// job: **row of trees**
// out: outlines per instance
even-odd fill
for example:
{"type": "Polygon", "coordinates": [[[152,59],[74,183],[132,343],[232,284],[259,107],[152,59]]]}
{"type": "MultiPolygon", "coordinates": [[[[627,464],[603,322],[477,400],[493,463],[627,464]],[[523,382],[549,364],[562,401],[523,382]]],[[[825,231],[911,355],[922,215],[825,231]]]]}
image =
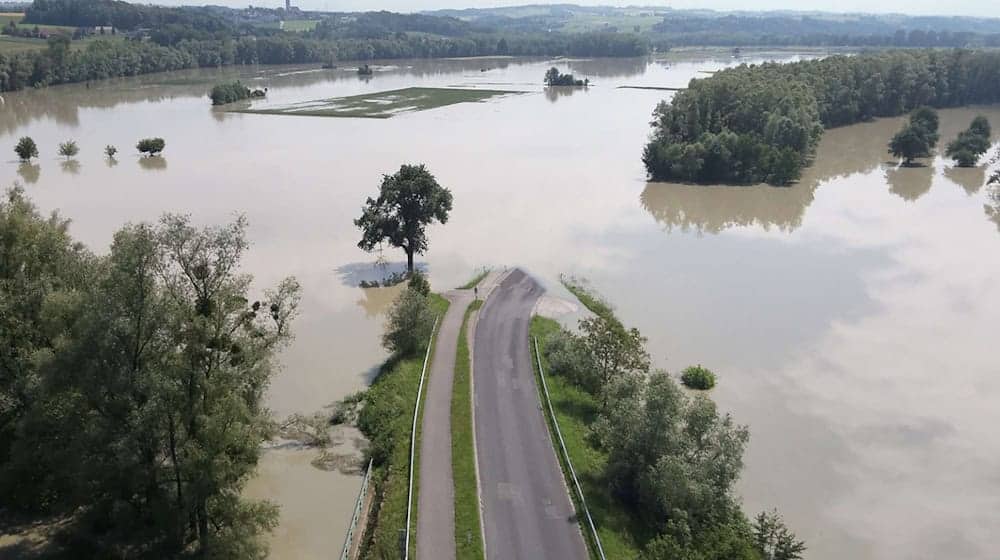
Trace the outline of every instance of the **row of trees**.
{"type": "MultiPolygon", "coordinates": [[[[912,112],[905,126],[889,141],[889,153],[898,158],[903,158],[903,166],[911,166],[916,158],[930,157],[939,140],[939,118],[934,108],[922,107],[912,112]]],[[[991,126],[984,116],[976,116],[968,128],[961,132],[958,137],[948,144],[945,152],[948,157],[953,159],[959,167],[973,167],[988,150],[991,144],[991,126]]]]}
{"type": "Polygon", "coordinates": [[[625,327],[606,304],[591,306],[596,316],[579,321],[579,334],[561,329],[544,340],[544,354],[551,372],[590,393],[598,404],[598,415],[591,427],[591,443],[608,457],[602,481],[616,498],[628,507],[653,537],[646,543],[642,558],[650,560],[683,559],[716,560],[792,560],[800,558],[806,546],[787,530],[776,513],[764,512],[752,523],[743,513],[733,489],[743,467],[743,455],[749,436],[748,428],[736,424],[730,415],[719,413],[713,401],[703,395],[689,396],[666,371],[652,371],[645,338],[636,329],[625,327]]]}
{"type": "MultiPolygon", "coordinates": [[[[33,158],[39,157],[39,151],[36,143],[32,138],[27,136],[20,138],[13,150],[22,162],[28,162],[33,158]]],[[[159,155],[165,148],[165,141],[161,138],[149,138],[140,140],[135,147],[140,153],[149,156],[159,155]]],[[[59,144],[58,154],[68,158],[79,154],[79,146],[73,139],[59,144]]],[[[118,150],[114,145],[107,145],[103,151],[108,158],[114,158],[118,150]]]]}
{"type": "Polygon", "coordinates": [[[955,50],[893,51],[781,64],[744,65],[719,72],[708,78],[692,80],[688,89],[677,93],[670,101],[661,102],[654,112],[653,133],[642,157],[652,180],[746,183],[765,181],[779,185],[795,180],[811,155],[825,127],[841,126],[880,117],[902,115],[922,106],[951,107],[974,103],[990,103],[1000,100],[1000,53],[993,51],[955,50]]]}
{"type": "Polygon", "coordinates": [[[646,53],[644,44],[622,39],[629,44],[621,47],[618,41],[610,42],[597,35],[573,36],[537,36],[501,38],[486,36],[447,38],[407,35],[376,39],[344,39],[324,40],[308,38],[299,34],[282,34],[259,37],[246,36],[217,39],[184,39],[170,45],[161,45],[151,41],[113,40],[95,40],[82,49],[70,49],[68,37],[51,37],[48,49],[0,55],[0,91],[11,91],[26,88],[127,76],[181,69],[239,64],[327,63],[338,60],[463,57],[496,55],[585,56],[636,56],[646,53]]]}
{"type": "Polygon", "coordinates": [[[273,429],[261,399],[275,368],[275,355],[288,340],[299,297],[298,283],[289,278],[254,301],[249,277],[238,272],[247,244],[245,219],[220,227],[198,229],[183,216],[165,215],[158,224],[128,225],[117,232],[108,255],[94,255],[70,237],[66,219],[42,216],[20,190],[14,188],[0,204],[0,350],[0,503],[12,510],[69,516],[71,523],[60,541],[72,558],[263,558],[265,549],[257,535],[277,522],[275,506],[243,499],[241,489],[254,470],[262,445],[273,429]]]}

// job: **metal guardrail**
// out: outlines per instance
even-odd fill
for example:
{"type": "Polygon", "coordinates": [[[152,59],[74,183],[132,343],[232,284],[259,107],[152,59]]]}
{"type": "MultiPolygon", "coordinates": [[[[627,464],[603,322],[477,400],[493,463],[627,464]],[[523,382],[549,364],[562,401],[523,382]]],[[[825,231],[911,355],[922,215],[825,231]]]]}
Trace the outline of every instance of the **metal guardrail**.
{"type": "Polygon", "coordinates": [[[533,337],[535,348],[535,353],[543,390],[554,428],[567,466],[569,470],[578,496],[586,517],[601,559],[606,560],[602,545],[594,523],[586,503],[584,495],[568,453],[554,410],[552,406],[543,369],[541,363],[537,337],[533,337]]]}
{"type": "Polygon", "coordinates": [[[406,522],[404,545],[404,552],[403,556],[404,560],[409,560],[410,529],[411,523],[413,480],[416,442],[415,437],[422,395],[428,361],[433,344],[434,338],[440,317],[437,317],[428,343],[417,393],[411,435],[411,445],[409,467],[409,484],[407,501],[406,522]]]}
{"type": "Polygon", "coordinates": [[[362,509],[367,496],[372,470],[373,460],[370,459],[354,511],[352,519],[345,541],[341,556],[341,560],[350,560],[350,549],[351,551],[355,531],[357,527],[362,509]]]}

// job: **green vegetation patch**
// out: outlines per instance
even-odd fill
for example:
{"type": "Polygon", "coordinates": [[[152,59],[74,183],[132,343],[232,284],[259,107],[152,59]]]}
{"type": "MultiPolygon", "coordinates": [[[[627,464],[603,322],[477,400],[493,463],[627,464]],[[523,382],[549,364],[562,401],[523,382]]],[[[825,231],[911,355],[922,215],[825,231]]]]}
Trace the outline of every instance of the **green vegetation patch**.
{"type": "Polygon", "coordinates": [[[474,288],[487,276],[490,271],[488,268],[484,268],[476,274],[470,281],[463,285],[458,288],[460,289],[469,290],[474,288]]]}
{"type": "Polygon", "coordinates": [[[698,365],[687,367],[682,371],[681,376],[682,383],[689,388],[700,390],[708,390],[714,387],[716,382],[715,374],[707,368],[698,365]]]}
{"type": "Polygon", "coordinates": [[[470,316],[483,304],[477,299],[467,308],[458,340],[451,407],[452,454],[454,491],[456,555],[458,559],[477,560],[483,558],[484,545],[481,531],[477,476],[476,471],[472,416],[471,361],[468,342],[468,325],[470,316]]]}
{"type": "MultiPolygon", "coordinates": [[[[606,453],[592,444],[589,436],[591,425],[597,420],[601,406],[596,397],[574,385],[564,377],[546,374],[546,381],[554,411],[569,455],[575,470],[607,558],[626,559],[638,558],[645,543],[654,536],[639,519],[635,518],[630,510],[612,496],[604,478],[608,457],[606,453]]],[[[530,325],[532,343],[537,337],[543,367],[550,371],[544,350],[546,339],[560,331],[560,323],[551,319],[535,316],[530,325]]],[[[582,530],[593,558],[597,558],[595,545],[575,491],[571,491],[575,507],[581,516],[582,530]]],[[[545,409],[545,416],[567,481],[572,485],[569,471],[555,438],[550,416],[545,409]]],[[[533,358],[532,364],[538,376],[537,363],[533,358]]]]}
{"type": "Polygon", "coordinates": [[[398,114],[432,109],[464,102],[480,102],[495,97],[522,92],[476,89],[438,88],[411,87],[406,88],[331,99],[311,101],[261,109],[238,109],[233,111],[246,113],[335,117],[388,118],[398,114]]]}
{"type": "Polygon", "coordinates": [[[48,43],[42,39],[16,37],[0,35],[0,54],[11,54],[20,52],[45,49],[48,43]]]}
{"type": "MultiPolygon", "coordinates": [[[[371,452],[376,455],[385,455],[373,474],[377,504],[372,524],[366,533],[363,558],[396,558],[399,553],[399,532],[405,528],[408,489],[410,440],[414,408],[425,354],[421,351],[403,359],[390,359],[364,395],[365,406],[359,418],[359,425],[371,442],[371,452]]],[[[440,316],[447,310],[448,300],[431,293],[429,303],[435,315],[440,316]]],[[[414,491],[419,488],[419,472],[415,470],[414,491]]],[[[413,496],[414,513],[418,496],[413,496]]],[[[415,459],[415,469],[419,464],[419,453],[415,459]]]]}
{"type": "Polygon", "coordinates": [[[318,20],[285,20],[283,23],[281,28],[285,31],[294,32],[304,32],[311,31],[316,28],[316,27],[319,22],[318,20]]]}

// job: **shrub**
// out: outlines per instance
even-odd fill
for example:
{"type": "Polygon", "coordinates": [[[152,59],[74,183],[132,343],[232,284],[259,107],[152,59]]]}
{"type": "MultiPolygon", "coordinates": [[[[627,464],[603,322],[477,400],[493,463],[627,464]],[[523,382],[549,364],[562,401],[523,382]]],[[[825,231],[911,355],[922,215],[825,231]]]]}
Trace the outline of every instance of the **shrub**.
{"type": "Polygon", "coordinates": [[[104,152],[109,159],[113,159],[117,152],[117,148],[115,146],[111,145],[107,145],[104,150],[104,152]]]}
{"type": "Polygon", "coordinates": [[[397,298],[389,312],[385,332],[382,339],[384,347],[389,351],[399,356],[404,357],[415,355],[425,348],[426,344],[432,333],[435,319],[426,296],[415,290],[408,288],[397,298]]]}
{"type": "Polygon", "coordinates": [[[161,153],[165,147],[165,141],[161,138],[147,138],[139,141],[136,146],[139,152],[152,156],[161,153]]]}
{"type": "Polygon", "coordinates": [[[707,390],[714,387],[716,380],[714,373],[700,365],[688,367],[682,371],[681,376],[682,383],[688,388],[700,390],[707,390]]]}
{"type": "Polygon", "coordinates": [[[221,84],[214,86],[209,95],[213,105],[223,105],[245,99],[251,97],[251,90],[245,86],[239,81],[226,84],[221,84]]]}
{"type": "Polygon", "coordinates": [[[14,149],[14,150],[19,157],[21,161],[28,161],[34,157],[38,157],[39,153],[36,145],[33,139],[29,137],[21,137],[14,149]]]}
{"type": "Polygon", "coordinates": [[[75,141],[71,140],[67,141],[59,144],[59,154],[67,158],[67,159],[72,157],[78,154],[79,150],[78,146],[75,141]]]}
{"type": "Polygon", "coordinates": [[[600,380],[597,373],[597,369],[590,355],[577,336],[563,329],[549,336],[545,343],[544,350],[545,357],[549,364],[549,372],[553,375],[561,376],[590,393],[595,395],[600,389],[600,380]]]}
{"type": "Polygon", "coordinates": [[[414,271],[410,276],[408,283],[408,289],[417,291],[419,293],[425,296],[430,294],[431,287],[425,275],[418,271],[414,271]]]}

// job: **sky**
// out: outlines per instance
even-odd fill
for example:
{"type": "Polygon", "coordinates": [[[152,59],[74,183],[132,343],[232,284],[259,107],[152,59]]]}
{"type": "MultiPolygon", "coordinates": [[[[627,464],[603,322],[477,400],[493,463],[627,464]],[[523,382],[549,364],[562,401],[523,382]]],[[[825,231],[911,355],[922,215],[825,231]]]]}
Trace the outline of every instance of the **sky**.
{"type": "MultiPolygon", "coordinates": [[[[292,0],[293,5],[306,9],[337,11],[350,11],[387,10],[403,12],[449,8],[510,6],[534,3],[574,3],[582,5],[638,5],[661,6],[677,8],[704,8],[722,10],[768,10],[783,9],[805,11],[900,13],[911,15],[961,15],[997,17],[996,0],[953,0],[946,2],[939,0],[883,0],[876,2],[869,0],[656,0],[616,2],[612,0],[563,0],[554,2],[543,0],[292,0]]],[[[261,6],[277,7],[284,4],[284,0],[140,0],[145,2],[168,5],[188,5],[206,3],[241,7],[251,4],[261,6]]]]}

